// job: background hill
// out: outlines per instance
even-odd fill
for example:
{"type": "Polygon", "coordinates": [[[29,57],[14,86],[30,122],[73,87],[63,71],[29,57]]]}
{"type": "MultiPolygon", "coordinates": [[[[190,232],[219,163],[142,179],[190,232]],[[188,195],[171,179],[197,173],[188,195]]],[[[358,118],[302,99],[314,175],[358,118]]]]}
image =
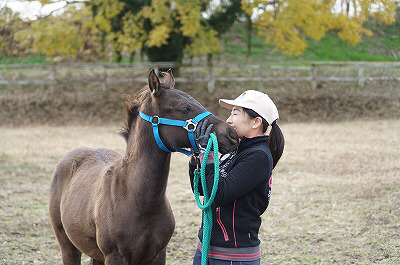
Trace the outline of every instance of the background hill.
{"type": "Polygon", "coordinates": [[[308,46],[303,56],[297,57],[283,55],[277,51],[271,46],[266,45],[262,39],[257,37],[257,32],[252,33],[251,48],[251,56],[247,58],[247,35],[244,23],[235,23],[229,32],[223,35],[223,53],[219,58],[227,61],[241,61],[246,60],[250,62],[281,61],[299,62],[306,61],[400,61],[400,22],[398,21],[391,25],[386,25],[380,22],[373,21],[369,21],[366,26],[373,32],[373,36],[365,36],[361,42],[354,46],[348,45],[342,40],[338,38],[336,33],[332,32],[328,34],[319,41],[308,40],[308,46]]]}

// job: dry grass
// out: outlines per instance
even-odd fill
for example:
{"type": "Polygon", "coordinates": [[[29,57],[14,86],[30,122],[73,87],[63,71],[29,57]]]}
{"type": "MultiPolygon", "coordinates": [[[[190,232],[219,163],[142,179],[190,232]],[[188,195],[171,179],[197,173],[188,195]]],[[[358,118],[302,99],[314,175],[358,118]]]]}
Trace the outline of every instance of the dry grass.
{"type": "MultiPolygon", "coordinates": [[[[262,264],[400,264],[400,119],[379,121],[359,121],[336,123],[297,123],[283,124],[282,128],[286,138],[286,150],[273,175],[273,189],[271,203],[264,216],[260,235],[262,242],[262,264]]],[[[92,127],[43,127],[0,128],[0,264],[60,264],[60,254],[56,240],[50,228],[47,212],[48,191],[52,171],[58,159],[67,151],[82,146],[98,146],[111,148],[123,153],[125,146],[123,139],[116,134],[118,126],[92,127]]],[[[196,208],[187,175],[187,158],[182,155],[174,154],[168,189],[168,194],[176,219],[176,229],[168,249],[168,264],[190,264],[195,248],[197,230],[200,224],[200,211],[196,208]]]]}

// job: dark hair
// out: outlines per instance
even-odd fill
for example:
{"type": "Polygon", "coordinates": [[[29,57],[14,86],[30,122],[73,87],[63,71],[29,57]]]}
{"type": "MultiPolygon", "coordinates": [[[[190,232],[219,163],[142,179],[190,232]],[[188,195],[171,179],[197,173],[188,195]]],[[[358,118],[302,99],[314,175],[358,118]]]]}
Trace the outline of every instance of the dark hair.
{"type": "MultiPolygon", "coordinates": [[[[274,168],[281,157],[284,149],[284,137],[280,127],[277,125],[276,120],[272,123],[272,129],[268,138],[269,148],[272,154],[273,160],[273,168],[274,168]]],[[[264,133],[266,132],[269,125],[269,124],[263,117],[253,110],[247,108],[243,108],[244,111],[252,118],[260,117],[262,120],[262,126],[263,124],[262,132],[264,133]]]]}

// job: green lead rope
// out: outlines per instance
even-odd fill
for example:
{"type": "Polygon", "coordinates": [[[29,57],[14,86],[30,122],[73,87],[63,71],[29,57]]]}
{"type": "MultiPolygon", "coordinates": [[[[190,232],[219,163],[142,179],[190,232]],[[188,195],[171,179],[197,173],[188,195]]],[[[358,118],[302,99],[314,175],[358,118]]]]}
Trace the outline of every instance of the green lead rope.
{"type": "Polygon", "coordinates": [[[194,172],[194,195],[197,205],[203,212],[204,217],[203,220],[203,229],[202,248],[202,252],[201,265],[208,265],[208,255],[211,237],[212,227],[212,211],[211,206],[214,200],[218,186],[219,176],[218,144],[216,135],[213,133],[211,133],[204,156],[203,160],[202,160],[200,172],[197,168],[194,172]],[[213,145],[214,151],[214,181],[210,197],[208,194],[206,176],[205,172],[207,160],[212,147],[213,145]],[[199,176],[201,176],[202,186],[204,197],[203,204],[200,202],[198,186],[199,176]]]}

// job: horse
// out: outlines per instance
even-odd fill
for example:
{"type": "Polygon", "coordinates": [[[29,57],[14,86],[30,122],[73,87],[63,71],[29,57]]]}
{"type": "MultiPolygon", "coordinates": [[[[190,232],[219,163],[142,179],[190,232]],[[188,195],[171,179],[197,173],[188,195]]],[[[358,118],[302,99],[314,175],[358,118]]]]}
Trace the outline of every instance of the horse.
{"type": "MultiPolygon", "coordinates": [[[[160,148],[152,132],[153,124],[140,117],[140,113],[168,119],[188,120],[206,111],[205,107],[186,93],[175,88],[175,82],[172,71],[162,73],[164,77],[161,82],[153,69],[148,76],[148,83],[135,95],[124,95],[124,103],[127,116],[124,127],[120,134],[126,139],[126,150],[124,155],[110,149],[81,147],[66,154],[59,160],[55,168],[50,189],[49,214],[51,223],[61,250],[63,265],[81,264],[81,256],[83,252],[91,258],[90,263],[111,265],[120,264],[144,265],[145,264],[158,265],[166,263],[166,248],[175,228],[175,220],[166,193],[167,182],[170,168],[171,153],[160,148]]],[[[232,127],[212,114],[207,117],[210,124],[214,124],[212,132],[217,135],[220,153],[228,153],[238,146],[238,136],[232,127]]],[[[175,126],[159,125],[158,135],[168,150],[176,150],[180,148],[190,148],[191,144],[187,130],[175,126]]]]}

